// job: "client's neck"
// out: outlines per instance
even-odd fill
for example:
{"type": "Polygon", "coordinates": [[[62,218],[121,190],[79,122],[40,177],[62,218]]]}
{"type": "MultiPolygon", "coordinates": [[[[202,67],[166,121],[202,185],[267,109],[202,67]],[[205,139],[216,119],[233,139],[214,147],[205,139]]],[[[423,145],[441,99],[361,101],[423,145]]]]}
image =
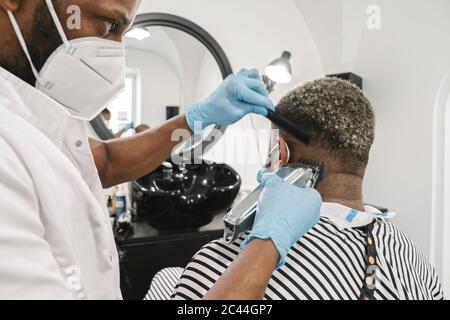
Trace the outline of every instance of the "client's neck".
{"type": "Polygon", "coordinates": [[[364,206],[362,192],[362,187],[363,179],[361,176],[342,173],[327,173],[318,186],[318,190],[322,196],[323,201],[341,204],[350,208],[355,209],[360,211],[364,211],[364,206]]]}

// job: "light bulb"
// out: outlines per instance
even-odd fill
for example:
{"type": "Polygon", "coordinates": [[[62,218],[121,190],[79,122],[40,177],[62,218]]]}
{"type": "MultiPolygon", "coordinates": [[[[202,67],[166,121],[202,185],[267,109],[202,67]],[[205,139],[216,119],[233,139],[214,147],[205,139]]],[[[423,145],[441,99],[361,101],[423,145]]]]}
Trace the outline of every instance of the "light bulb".
{"type": "Polygon", "coordinates": [[[132,38],[140,41],[145,39],[151,36],[150,32],[148,30],[141,28],[135,28],[128,32],[127,32],[125,36],[128,38],[132,38]]]}
{"type": "Polygon", "coordinates": [[[283,65],[273,64],[275,65],[271,65],[267,66],[265,70],[265,74],[273,81],[280,84],[286,84],[292,81],[292,76],[288,69],[283,65]]]}

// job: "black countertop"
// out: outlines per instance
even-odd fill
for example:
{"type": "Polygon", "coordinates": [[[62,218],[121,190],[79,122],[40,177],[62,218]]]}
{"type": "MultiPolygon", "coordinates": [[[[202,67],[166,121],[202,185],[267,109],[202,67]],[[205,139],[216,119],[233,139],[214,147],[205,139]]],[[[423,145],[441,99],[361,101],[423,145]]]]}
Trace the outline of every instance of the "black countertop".
{"type": "Polygon", "coordinates": [[[146,222],[142,221],[131,223],[134,229],[134,233],[126,239],[124,241],[120,241],[120,243],[125,243],[129,244],[137,242],[152,240],[160,240],[169,239],[182,236],[184,237],[188,237],[191,235],[197,235],[200,233],[208,233],[212,232],[216,233],[220,232],[224,230],[224,226],[223,219],[226,214],[225,212],[216,215],[210,223],[198,229],[183,230],[173,231],[163,231],[155,229],[146,222]]]}
{"type": "Polygon", "coordinates": [[[151,282],[156,273],[165,268],[170,267],[185,267],[199,249],[211,241],[221,238],[223,235],[223,218],[226,213],[222,213],[215,216],[209,224],[199,229],[167,232],[155,229],[145,222],[137,222],[133,223],[134,233],[124,240],[118,242],[123,258],[121,261],[121,286],[123,297],[127,300],[139,300],[143,298],[150,287],[151,282]]]}

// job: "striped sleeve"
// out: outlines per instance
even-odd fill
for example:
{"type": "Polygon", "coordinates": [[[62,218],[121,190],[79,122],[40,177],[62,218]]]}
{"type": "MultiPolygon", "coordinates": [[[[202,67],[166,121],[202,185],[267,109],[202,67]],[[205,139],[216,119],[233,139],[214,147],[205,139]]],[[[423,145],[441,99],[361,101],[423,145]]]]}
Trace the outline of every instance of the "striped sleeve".
{"type": "Polygon", "coordinates": [[[179,281],[183,272],[183,268],[166,268],[156,274],[152,281],[150,289],[144,299],[145,300],[158,300],[158,301],[170,299],[175,287],[179,281]]]}
{"type": "Polygon", "coordinates": [[[205,296],[209,289],[213,287],[216,282],[236,258],[240,251],[239,247],[244,238],[241,238],[230,246],[225,245],[219,240],[213,241],[202,248],[192,259],[185,269],[180,280],[175,288],[172,298],[176,300],[198,300],[205,296]]]}

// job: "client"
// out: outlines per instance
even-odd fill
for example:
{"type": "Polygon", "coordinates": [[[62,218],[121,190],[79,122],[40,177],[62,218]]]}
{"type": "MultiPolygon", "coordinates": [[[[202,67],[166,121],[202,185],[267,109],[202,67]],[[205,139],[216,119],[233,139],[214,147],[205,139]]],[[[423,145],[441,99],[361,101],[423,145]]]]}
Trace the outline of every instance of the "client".
{"type": "MultiPolygon", "coordinates": [[[[392,299],[443,299],[443,294],[437,274],[424,255],[420,253],[410,238],[395,225],[386,220],[393,215],[385,214],[374,208],[364,205],[362,187],[365,172],[374,138],[375,117],[371,104],[360,89],[348,82],[329,77],[304,84],[286,95],[278,105],[278,112],[311,135],[311,142],[308,146],[281,131],[279,142],[282,149],[288,146],[290,150],[290,160],[287,152],[281,152],[281,164],[295,163],[305,159],[324,163],[324,176],[317,188],[323,199],[320,222],[292,247],[284,266],[274,272],[265,295],[265,299],[349,299],[373,300],[392,299]]],[[[220,240],[209,243],[195,255],[184,271],[172,297],[176,299],[197,299],[202,298],[239,254],[244,236],[230,246],[223,244],[220,240]]]]}

